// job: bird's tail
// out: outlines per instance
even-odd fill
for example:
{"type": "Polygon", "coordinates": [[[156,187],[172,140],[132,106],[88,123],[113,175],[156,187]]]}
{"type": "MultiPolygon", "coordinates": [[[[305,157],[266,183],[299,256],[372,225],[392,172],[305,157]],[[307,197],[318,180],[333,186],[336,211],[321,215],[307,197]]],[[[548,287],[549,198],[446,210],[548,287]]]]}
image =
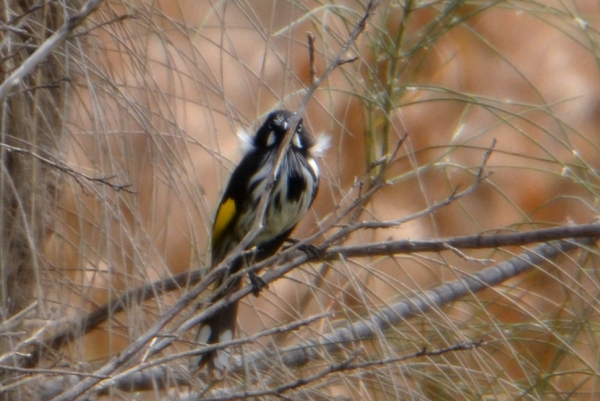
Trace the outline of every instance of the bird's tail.
{"type": "MultiPolygon", "coordinates": [[[[232,341],[234,337],[237,319],[238,303],[235,302],[228,305],[213,316],[199,325],[195,341],[199,346],[206,345],[212,345],[232,341]]],[[[202,369],[204,366],[208,366],[209,371],[215,373],[223,374],[229,365],[232,351],[228,348],[222,348],[201,354],[197,364],[197,369],[202,369]]],[[[213,303],[236,291],[240,288],[241,284],[241,278],[229,285],[223,296],[216,298],[213,303]]]]}

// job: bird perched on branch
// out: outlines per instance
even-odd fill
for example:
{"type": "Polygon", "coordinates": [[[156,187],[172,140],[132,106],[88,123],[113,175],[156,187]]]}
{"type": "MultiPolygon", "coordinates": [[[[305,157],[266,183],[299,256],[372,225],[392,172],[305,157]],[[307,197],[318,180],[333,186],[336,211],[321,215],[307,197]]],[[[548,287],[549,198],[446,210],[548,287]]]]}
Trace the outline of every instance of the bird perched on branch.
{"type": "MultiPolygon", "coordinates": [[[[289,147],[284,154],[272,189],[269,196],[260,230],[244,253],[233,260],[225,273],[214,283],[212,303],[241,288],[242,277],[228,281],[229,276],[245,267],[275,254],[311,205],[317,193],[320,173],[314,157],[328,148],[328,137],[313,140],[300,119],[292,136],[289,147]]],[[[267,189],[266,184],[284,139],[291,128],[290,121],[294,114],[286,110],[278,110],[270,113],[253,138],[246,138],[248,148],[240,163],[233,172],[218,207],[212,230],[212,267],[218,265],[241,241],[255,224],[260,198],[267,189]]],[[[237,301],[200,324],[195,341],[200,344],[215,344],[231,341],[234,337],[238,306],[237,301]]],[[[231,352],[225,348],[202,354],[198,362],[199,369],[208,364],[210,370],[224,372],[229,363],[231,352]]],[[[265,283],[253,272],[249,274],[255,296],[265,283]]]]}

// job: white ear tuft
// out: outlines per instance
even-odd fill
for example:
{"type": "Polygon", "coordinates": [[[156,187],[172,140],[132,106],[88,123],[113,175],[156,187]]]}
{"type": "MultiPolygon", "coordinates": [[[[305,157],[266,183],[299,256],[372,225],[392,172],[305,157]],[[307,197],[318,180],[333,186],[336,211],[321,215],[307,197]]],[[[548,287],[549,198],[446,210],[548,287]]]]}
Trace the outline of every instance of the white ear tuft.
{"type": "Polygon", "coordinates": [[[324,155],[327,150],[331,145],[331,138],[328,134],[320,133],[316,138],[314,144],[311,148],[311,154],[316,157],[320,157],[324,155]]]}
{"type": "Polygon", "coordinates": [[[253,139],[248,132],[243,129],[239,129],[236,134],[238,138],[242,152],[245,154],[254,149],[255,147],[253,140],[253,139]]]}

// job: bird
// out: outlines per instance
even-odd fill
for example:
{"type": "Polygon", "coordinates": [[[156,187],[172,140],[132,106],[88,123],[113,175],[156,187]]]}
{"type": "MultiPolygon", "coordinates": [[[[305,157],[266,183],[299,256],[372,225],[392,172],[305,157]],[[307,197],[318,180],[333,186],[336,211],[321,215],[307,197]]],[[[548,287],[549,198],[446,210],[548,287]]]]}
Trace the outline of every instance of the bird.
{"type": "MultiPolygon", "coordinates": [[[[276,253],[311,206],[317,194],[320,180],[320,171],[315,157],[321,155],[328,146],[328,136],[322,136],[314,140],[300,119],[292,136],[289,147],[284,154],[273,186],[268,198],[261,228],[243,253],[230,263],[225,273],[215,281],[211,304],[240,289],[242,284],[242,276],[228,282],[228,277],[253,263],[266,259],[276,253]]],[[[216,267],[242,240],[254,225],[261,196],[267,189],[267,181],[285,137],[291,127],[290,121],[295,114],[287,110],[276,110],[271,112],[253,137],[242,137],[247,149],[240,162],[232,173],[216,212],[212,228],[211,247],[211,268],[216,267]]],[[[199,324],[194,344],[209,345],[233,341],[237,319],[238,303],[234,302],[199,324]]],[[[231,352],[227,347],[200,354],[196,368],[201,369],[207,365],[210,372],[220,374],[225,372],[230,362],[231,352]]],[[[267,285],[253,271],[249,276],[254,296],[258,296],[260,289],[267,285]]]]}

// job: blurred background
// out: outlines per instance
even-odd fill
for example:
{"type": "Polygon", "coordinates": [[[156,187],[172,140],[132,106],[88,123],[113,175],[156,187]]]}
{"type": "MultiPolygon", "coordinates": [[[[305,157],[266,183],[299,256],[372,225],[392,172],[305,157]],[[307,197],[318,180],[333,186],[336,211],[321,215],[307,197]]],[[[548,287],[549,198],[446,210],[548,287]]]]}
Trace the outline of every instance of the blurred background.
{"type": "MultiPolygon", "coordinates": [[[[7,318],[35,301],[35,316],[24,321],[25,331],[51,333],[126,291],[159,279],[207,267],[209,235],[214,211],[232,169],[241,158],[237,131],[253,132],[273,108],[297,109],[311,81],[307,31],[315,35],[315,64],[317,76],[330,64],[365,11],[367,1],[112,1],[107,1],[55,55],[56,59],[38,67],[37,78],[51,70],[44,83],[68,77],[57,89],[23,92],[7,101],[46,104],[25,110],[39,120],[35,129],[51,137],[45,146],[28,137],[16,143],[55,155],[78,173],[126,186],[126,191],[41,166],[44,176],[27,172],[29,190],[44,193],[26,208],[38,210],[31,224],[40,227],[26,273],[17,286],[24,299],[4,311],[7,318]]],[[[393,221],[420,212],[471,185],[494,138],[497,142],[485,171],[493,173],[467,197],[393,228],[355,230],[342,240],[347,244],[528,230],[592,221],[597,216],[600,112],[599,5],[596,1],[405,1],[382,1],[347,56],[358,58],[337,68],[310,99],[303,121],[313,135],[329,134],[333,145],[319,161],[323,177],[317,201],[292,236],[299,239],[320,232],[316,245],[355,221],[393,221]],[[386,183],[357,209],[348,207],[382,179],[386,183]]],[[[381,333],[377,339],[347,348],[362,361],[381,361],[427,348],[442,348],[464,341],[485,341],[481,348],[331,374],[286,393],[291,399],[389,400],[596,399],[600,393],[597,299],[600,295],[595,249],[586,249],[550,262],[527,274],[381,333]]],[[[322,313],[328,316],[298,331],[269,336],[235,349],[242,355],[268,346],[287,347],[307,339],[316,339],[340,326],[369,316],[387,305],[519,254],[526,248],[510,248],[358,258],[303,265],[255,297],[245,298],[239,314],[240,337],[322,313]]],[[[131,307],[60,350],[59,356],[41,366],[99,366],[135,340],[188,289],[184,287],[131,307]]],[[[43,42],[51,30],[49,15],[73,12],[82,3],[15,1],[2,23],[47,26],[36,38],[43,42]]],[[[218,385],[228,388],[269,388],[318,371],[340,356],[329,355],[305,368],[283,368],[250,380],[233,374],[218,385]]],[[[192,333],[164,351],[165,355],[189,350],[192,333]]],[[[17,33],[7,28],[2,34],[5,54],[12,54],[7,44],[17,33]]],[[[138,399],[163,399],[164,393],[148,392],[138,399]]],[[[131,399],[131,394],[114,391],[108,398],[131,399]]],[[[4,123],[19,116],[3,113],[4,123]]]]}

